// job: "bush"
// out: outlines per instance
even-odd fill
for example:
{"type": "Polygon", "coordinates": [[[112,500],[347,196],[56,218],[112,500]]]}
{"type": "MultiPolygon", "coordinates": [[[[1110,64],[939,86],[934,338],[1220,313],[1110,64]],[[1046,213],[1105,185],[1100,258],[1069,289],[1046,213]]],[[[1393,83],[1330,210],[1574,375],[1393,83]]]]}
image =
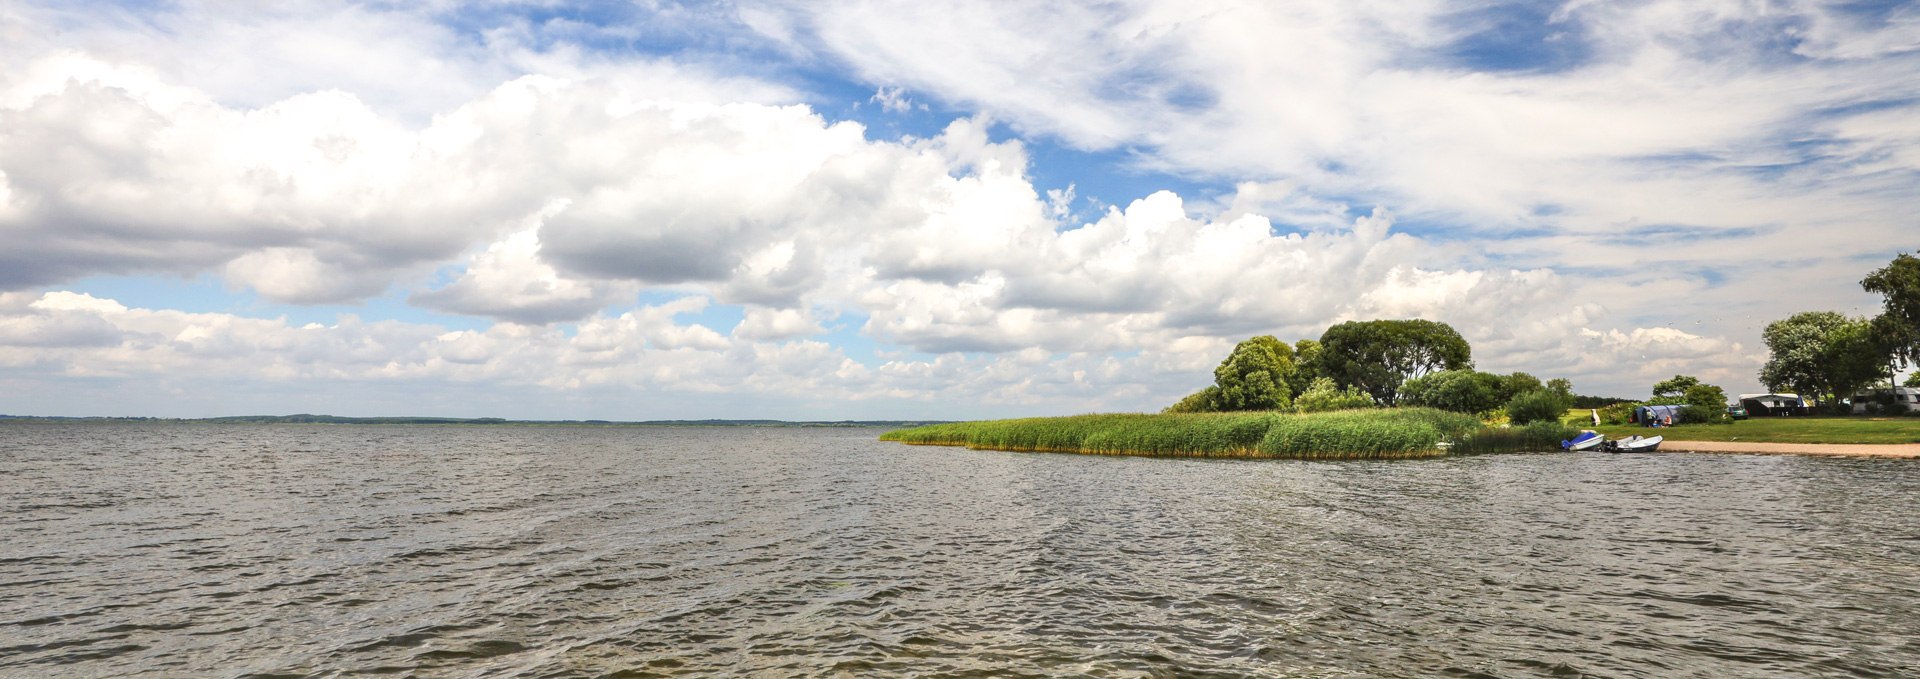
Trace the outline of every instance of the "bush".
{"type": "Polygon", "coordinates": [[[1298,413],[1309,413],[1368,408],[1374,405],[1373,399],[1363,391],[1353,387],[1340,390],[1332,379],[1321,377],[1314,380],[1309,388],[1294,399],[1293,410],[1298,413]]]}
{"type": "Polygon", "coordinates": [[[1506,404],[1506,411],[1513,425],[1522,425],[1535,422],[1557,422],[1571,406],[1571,399],[1565,395],[1545,390],[1525,393],[1515,397],[1506,404]]]}
{"type": "Polygon", "coordinates": [[[1687,405],[1682,408],[1677,419],[1677,423],[1684,424],[1729,424],[1733,421],[1726,415],[1724,406],[1713,408],[1697,405],[1687,405]]]}
{"type": "MultiPolygon", "coordinates": [[[[1401,385],[1399,396],[1403,405],[1430,407],[1453,412],[1476,414],[1492,411],[1503,403],[1501,396],[1505,381],[1501,376],[1464,369],[1438,372],[1410,380],[1401,385]]],[[[1539,388],[1538,380],[1534,379],[1534,387],[1539,388]]]]}
{"type": "Polygon", "coordinates": [[[1621,402],[1599,408],[1599,413],[1603,424],[1612,425],[1621,425],[1630,424],[1629,419],[1634,408],[1643,404],[1636,402],[1621,402]]]}
{"type": "Polygon", "coordinates": [[[1572,438],[1578,430],[1558,422],[1539,421],[1522,426],[1485,428],[1452,442],[1450,452],[1456,454],[1477,454],[1531,452],[1546,452],[1559,449],[1561,441],[1572,438]]]}

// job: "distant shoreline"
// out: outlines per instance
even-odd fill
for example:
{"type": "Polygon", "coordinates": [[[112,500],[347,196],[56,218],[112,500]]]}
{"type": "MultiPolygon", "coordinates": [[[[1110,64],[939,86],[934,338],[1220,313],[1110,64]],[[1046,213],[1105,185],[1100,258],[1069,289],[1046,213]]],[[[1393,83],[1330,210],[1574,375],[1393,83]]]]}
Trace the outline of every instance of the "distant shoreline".
{"type": "Polygon", "coordinates": [[[655,420],[636,421],[586,420],[518,420],[495,418],[388,417],[348,417],[324,415],[297,414],[280,416],[236,416],[205,418],[33,416],[0,415],[0,423],[50,424],[273,424],[334,425],[424,425],[589,427],[756,427],[779,428],[844,428],[909,427],[946,423],[942,421],[912,420],[908,421],[882,420],[800,421],[753,419],[655,420]]]}

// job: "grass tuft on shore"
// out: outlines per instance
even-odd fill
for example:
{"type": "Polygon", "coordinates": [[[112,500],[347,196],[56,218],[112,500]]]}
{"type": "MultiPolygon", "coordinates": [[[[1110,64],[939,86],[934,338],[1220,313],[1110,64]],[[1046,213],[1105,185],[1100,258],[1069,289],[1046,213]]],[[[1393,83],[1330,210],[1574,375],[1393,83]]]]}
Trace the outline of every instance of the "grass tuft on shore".
{"type": "Polygon", "coordinates": [[[1433,457],[1455,452],[1504,452],[1557,449],[1558,437],[1545,444],[1540,434],[1483,440],[1483,425],[1471,416],[1424,408],[1350,410],[1304,414],[1266,412],[1158,414],[1107,414],[940,424],[888,432],[881,440],[924,445],[950,445],[993,450],[1183,457],[1330,459],[1391,459],[1433,457]]]}

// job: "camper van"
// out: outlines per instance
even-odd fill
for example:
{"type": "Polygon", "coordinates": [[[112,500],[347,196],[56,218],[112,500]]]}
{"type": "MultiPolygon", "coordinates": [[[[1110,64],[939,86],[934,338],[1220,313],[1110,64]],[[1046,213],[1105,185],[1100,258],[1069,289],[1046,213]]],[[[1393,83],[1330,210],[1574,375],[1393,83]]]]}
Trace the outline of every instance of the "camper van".
{"type": "Polygon", "coordinates": [[[1884,412],[1895,414],[1920,411],[1920,389],[1909,387],[1893,387],[1889,389],[1875,389],[1855,395],[1851,400],[1853,414],[1867,414],[1869,405],[1891,396],[1891,402],[1884,412]]]}
{"type": "Polygon", "coordinates": [[[1810,411],[1804,401],[1796,394],[1741,394],[1738,401],[1750,417],[1786,416],[1805,415],[1810,411]]]}

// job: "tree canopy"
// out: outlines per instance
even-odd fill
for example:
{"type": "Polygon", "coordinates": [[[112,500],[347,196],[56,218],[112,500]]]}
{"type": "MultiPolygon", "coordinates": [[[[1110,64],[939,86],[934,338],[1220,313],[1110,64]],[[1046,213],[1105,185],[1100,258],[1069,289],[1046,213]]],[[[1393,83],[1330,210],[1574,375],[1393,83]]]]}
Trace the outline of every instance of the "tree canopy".
{"type": "Polygon", "coordinates": [[[1320,338],[1319,371],[1342,386],[1357,387],[1372,396],[1377,403],[1390,406],[1396,403],[1400,386],[1406,381],[1444,370],[1471,369],[1471,347],[1458,332],[1444,323],[1414,319],[1403,320],[1350,321],[1330,327],[1320,338]]]}
{"type": "Polygon", "coordinates": [[[1262,335],[1240,342],[1229,356],[1214,370],[1218,410],[1228,411],[1276,409],[1290,405],[1294,389],[1292,383],[1297,373],[1293,360],[1293,347],[1269,335],[1262,335]]]}
{"type": "MultiPolygon", "coordinates": [[[[1475,414],[1490,412],[1498,408],[1511,397],[1506,391],[1505,381],[1501,376],[1472,370],[1446,370],[1407,380],[1401,385],[1399,397],[1403,404],[1429,407],[1456,412],[1475,414]]],[[[1538,380],[1534,380],[1537,389],[1538,380]]]]}
{"type": "Polygon", "coordinates": [[[1800,313],[1768,325],[1762,333],[1771,356],[1759,374],[1760,381],[1774,391],[1789,391],[1831,404],[1848,397],[1882,377],[1889,350],[1871,321],[1828,311],[1800,313]]]}
{"type": "Polygon", "coordinates": [[[1675,375],[1673,378],[1659,382],[1653,385],[1651,392],[1655,398],[1683,397],[1689,389],[1701,384],[1700,380],[1692,376],[1684,375],[1675,375]]]}
{"type": "Polygon", "coordinates": [[[1873,321],[1873,330],[1877,340],[1892,354],[1908,364],[1920,364],[1920,259],[1906,253],[1900,253],[1885,267],[1874,271],[1860,282],[1865,291],[1882,294],[1884,298],[1883,314],[1873,321]]]}

